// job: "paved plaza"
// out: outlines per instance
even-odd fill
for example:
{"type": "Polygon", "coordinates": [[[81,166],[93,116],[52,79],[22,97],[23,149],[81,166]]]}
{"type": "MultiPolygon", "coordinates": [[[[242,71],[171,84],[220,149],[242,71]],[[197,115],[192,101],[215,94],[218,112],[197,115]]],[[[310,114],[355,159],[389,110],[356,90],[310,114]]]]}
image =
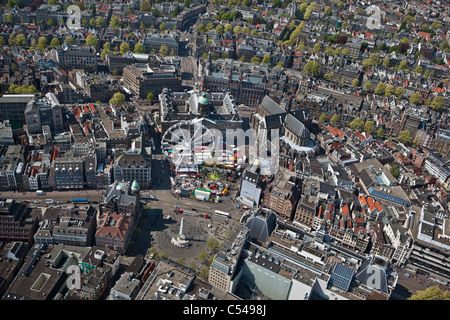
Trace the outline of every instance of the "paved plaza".
{"type": "Polygon", "coordinates": [[[227,237],[231,230],[232,226],[236,224],[244,213],[244,210],[236,208],[231,196],[222,197],[223,201],[219,203],[199,201],[195,199],[178,197],[171,193],[169,189],[157,189],[155,190],[144,190],[141,194],[154,196],[158,199],[155,201],[146,201],[144,223],[142,230],[136,245],[136,254],[146,254],[147,250],[154,247],[157,251],[159,255],[163,254],[174,260],[183,259],[188,266],[192,262],[201,264],[197,257],[204,251],[208,251],[207,242],[209,239],[214,238],[221,242],[227,237]],[[180,223],[182,218],[184,218],[184,234],[191,244],[186,248],[177,247],[171,243],[172,237],[176,238],[180,229],[180,223]],[[215,210],[224,211],[230,213],[230,218],[221,217],[214,214],[215,210]],[[185,213],[192,213],[193,215],[174,212],[175,206],[181,207],[185,213]],[[209,218],[203,216],[208,212],[209,218]]]}

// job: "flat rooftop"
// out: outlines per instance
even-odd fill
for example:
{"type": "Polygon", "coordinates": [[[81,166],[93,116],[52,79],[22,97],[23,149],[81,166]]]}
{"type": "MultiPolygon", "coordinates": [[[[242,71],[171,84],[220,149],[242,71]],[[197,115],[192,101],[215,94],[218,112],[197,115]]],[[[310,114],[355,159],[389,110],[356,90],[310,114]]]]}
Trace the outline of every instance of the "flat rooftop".
{"type": "Polygon", "coordinates": [[[140,300],[182,300],[184,293],[188,288],[190,284],[194,279],[195,273],[193,270],[187,267],[168,259],[161,259],[158,263],[146,282],[143,286],[140,293],[140,300]],[[182,292],[183,295],[177,295],[178,292],[182,292]]]}

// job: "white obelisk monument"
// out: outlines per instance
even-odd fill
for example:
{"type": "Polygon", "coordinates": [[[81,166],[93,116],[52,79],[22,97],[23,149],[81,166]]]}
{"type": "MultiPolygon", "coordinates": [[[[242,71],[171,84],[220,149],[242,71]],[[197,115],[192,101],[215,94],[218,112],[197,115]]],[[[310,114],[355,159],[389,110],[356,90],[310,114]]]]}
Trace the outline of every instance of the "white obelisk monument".
{"type": "Polygon", "coordinates": [[[186,240],[186,238],[184,234],[184,218],[182,218],[181,220],[180,229],[177,238],[173,237],[172,238],[171,243],[176,246],[181,247],[188,247],[190,244],[188,240],[186,240]]]}

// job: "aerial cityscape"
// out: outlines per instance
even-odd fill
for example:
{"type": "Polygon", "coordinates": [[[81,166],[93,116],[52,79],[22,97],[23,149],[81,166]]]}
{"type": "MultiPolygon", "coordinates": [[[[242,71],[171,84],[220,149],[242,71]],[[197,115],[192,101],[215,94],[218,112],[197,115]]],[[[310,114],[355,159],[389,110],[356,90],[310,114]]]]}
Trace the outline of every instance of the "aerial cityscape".
{"type": "Polygon", "coordinates": [[[450,2],[431,0],[177,0],[108,0],[102,1],[0,0],[0,77],[0,300],[179,300],[188,302],[183,314],[214,316],[221,313],[267,316],[264,302],[295,300],[450,300],[450,2]],[[226,310],[196,307],[194,301],[221,300],[231,303],[226,310]]]}

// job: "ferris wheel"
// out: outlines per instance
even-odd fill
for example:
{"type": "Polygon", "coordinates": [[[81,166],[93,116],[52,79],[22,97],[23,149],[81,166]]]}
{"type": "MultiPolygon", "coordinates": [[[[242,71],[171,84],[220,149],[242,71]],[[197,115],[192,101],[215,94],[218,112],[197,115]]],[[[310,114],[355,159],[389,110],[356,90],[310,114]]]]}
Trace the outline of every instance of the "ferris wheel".
{"type": "Polygon", "coordinates": [[[198,165],[212,158],[215,144],[215,138],[212,132],[203,123],[204,118],[185,121],[182,121],[170,127],[164,134],[162,138],[161,145],[162,151],[169,159],[177,169],[182,168],[190,167],[193,165],[198,165]]]}

